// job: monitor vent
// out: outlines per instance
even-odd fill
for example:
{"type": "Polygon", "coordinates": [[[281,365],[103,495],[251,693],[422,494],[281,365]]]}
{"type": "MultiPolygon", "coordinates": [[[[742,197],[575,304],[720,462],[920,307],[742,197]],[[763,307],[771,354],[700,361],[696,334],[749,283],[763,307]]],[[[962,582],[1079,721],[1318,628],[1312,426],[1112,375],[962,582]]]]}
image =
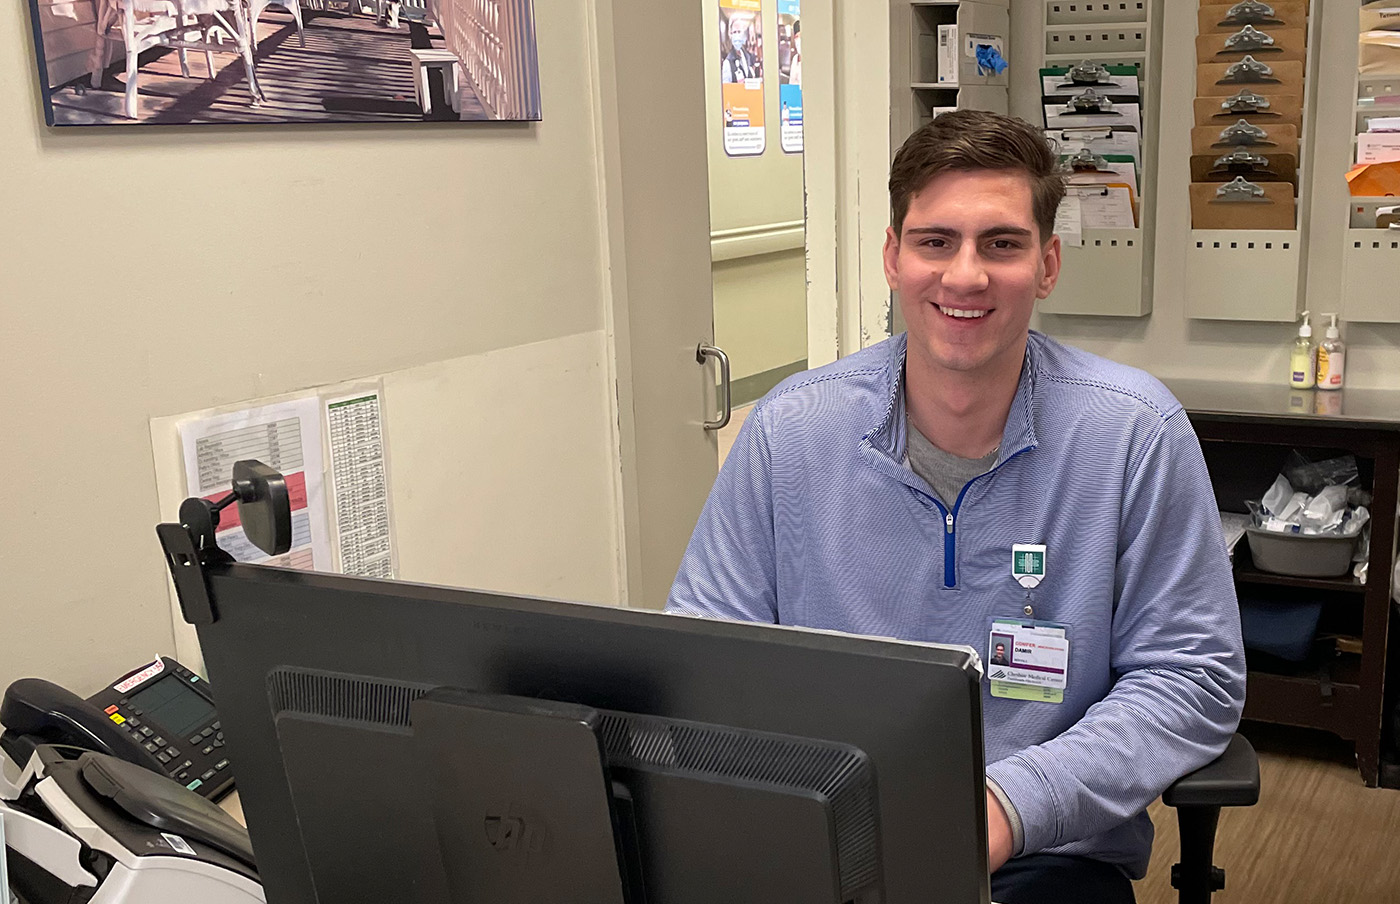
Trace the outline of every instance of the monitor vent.
{"type": "Polygon", "coordinates": [[[693,723],[659,719],[603,711],[599,728],[610,766],[665,768],[692,774],[733,779],[782,788],[811,791],[827,796],[832,805],[843,900],[849,899],[876,880],[878,858],[872,770],[865,756],[854,748],[835,743],[693,723]]]}
{"type": "Polygon", "coordinates": [[[279,668],[269,672],[267,683],[273,713],[294,712],[406,728],[410,725],[410,705],[430,691],[432,686],[404,683],[307,670],[279,668]]]}

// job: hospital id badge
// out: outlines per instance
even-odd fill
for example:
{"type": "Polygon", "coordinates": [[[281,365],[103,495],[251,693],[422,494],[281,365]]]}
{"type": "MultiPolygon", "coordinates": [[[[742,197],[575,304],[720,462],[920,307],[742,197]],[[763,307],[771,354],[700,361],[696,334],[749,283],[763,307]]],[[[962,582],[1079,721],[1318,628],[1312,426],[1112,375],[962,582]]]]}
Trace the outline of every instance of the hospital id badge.
{"type": "Polygon", "coordinates": [[[1061,704],[1067,681],[1068,653],[1067,626],[1048,622],[1012,619],[995,619],[992,624],[988,647],[988,673],[993,697],[1061,704]]]}

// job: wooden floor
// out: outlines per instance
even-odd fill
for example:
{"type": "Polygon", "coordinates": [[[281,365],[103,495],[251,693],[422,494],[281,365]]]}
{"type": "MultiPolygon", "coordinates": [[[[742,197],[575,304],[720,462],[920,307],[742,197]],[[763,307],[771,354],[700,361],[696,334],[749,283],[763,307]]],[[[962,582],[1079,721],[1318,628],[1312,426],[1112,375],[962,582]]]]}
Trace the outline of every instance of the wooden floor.
{"type": "MultiPolygon", "coordinates": [[[[182,77],[177,53],[159,48],[141,54],[139,71],[138,121],[153,124],[258,122],[375,121],[421,121],[426,117],[415,98],[410,38],[407,23],[395,30],[376,24],[372,17],[337,13],[306,14],[303,48],[291,15],[278,8],[270,8],[260,17],[254,70],[265,94],[265,103],[253,105],[242,57],[233,53],[216,53],[214,78],[210,78],[203,52],[188,53],[191,78],[182,77]]],[[[122,59],[106,69],[101,88],[88,88],[86,78],[54,90],[51,97],[58,124],[132,124],[124,115],[125,63],[122,59]]],[[[489,119],[489,115],[474,94],[468,80],[464,82],[462,119],[489,119]]],[[[429,33],[435,47],[442,46],[441,36],[435,29],[429,33]]]]}
{"type": "MultiPolygon", "coordinates": [[[[1217,842],[1215,863],[1227,872],[1227,889],[1215,895],[1214,904],[1393,904],[1400,901],[1400,791],[1365,788],[1360,779],[1349,744],[1321,733],[1248,723],[1242,730],[1254,742],[1261,759],[1261,801],[1253,808],[1223,811],[1217,842]]],[[[1176,900],[1168,876],[1179,850],[1174,811],[1158,803],[1149,810],[1159,831],[1148,876],[1135,885],[1139,904],[1167,904],[1176,900]]]]}
{"type": "MultiPolygon", "coordinates": [[[[1350,745],[1323,733],[1248,723],[1241,730],[1254,743],[1261,760],[1261,802],[1253,808],[1224,810],[1218,831],[1215,863],[1227,871],[1227,888],[1213,897],[1216,904],[1400,904],[1400,791],[1364,787],[1350,745]]],[[[1148,875],[1134,886],[1139,904],[1173,904],[1177,899],[1169,879],[1171,865],[1178,861],[1179,847],[1175,812],[1158,801],[1149,810],[1158,831],[1148,875]]],[[[718,434],[721,465],[752,406],[735,410],[731,424],[718,434]]]]}

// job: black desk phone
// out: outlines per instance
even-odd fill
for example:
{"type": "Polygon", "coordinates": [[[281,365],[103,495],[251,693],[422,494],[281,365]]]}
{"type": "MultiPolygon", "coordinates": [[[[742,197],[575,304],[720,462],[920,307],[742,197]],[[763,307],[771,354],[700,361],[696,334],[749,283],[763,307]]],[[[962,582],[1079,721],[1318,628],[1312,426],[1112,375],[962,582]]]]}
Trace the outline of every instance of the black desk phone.
{"type": "Polygon", "coordinates": [[[86,701],[50,682],[35,678],[20,679],[11,685],[0,704],[0,721],[6,730],[0,742],[10,757],[20,763],[27,761],[25,746],[37,743],[65,744],[110,754],[173,779],[206,798],[215,800],[233,787],[233,776],[226,750],[222,727],[208,682],[170,658],[162,657],[125,675],[86,701]]]}

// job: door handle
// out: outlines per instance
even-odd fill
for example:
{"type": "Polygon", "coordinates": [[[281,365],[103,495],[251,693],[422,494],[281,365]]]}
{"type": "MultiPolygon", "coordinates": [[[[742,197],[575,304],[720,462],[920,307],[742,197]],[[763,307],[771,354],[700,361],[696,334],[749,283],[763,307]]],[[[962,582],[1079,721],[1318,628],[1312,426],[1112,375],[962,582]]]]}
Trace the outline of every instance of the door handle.
{"type": "Polygon", "coordinates": [[[703,423],[704,430],[717,430],[726,426],[730,421],[732,413],[730,363],[728,356],[722,349],[702,341],[696,348],[696,361],[703,365],[709,356],[718,359],[720,371],[720,396],[721,408],[719,420],[707,421],[703,423]]]}

